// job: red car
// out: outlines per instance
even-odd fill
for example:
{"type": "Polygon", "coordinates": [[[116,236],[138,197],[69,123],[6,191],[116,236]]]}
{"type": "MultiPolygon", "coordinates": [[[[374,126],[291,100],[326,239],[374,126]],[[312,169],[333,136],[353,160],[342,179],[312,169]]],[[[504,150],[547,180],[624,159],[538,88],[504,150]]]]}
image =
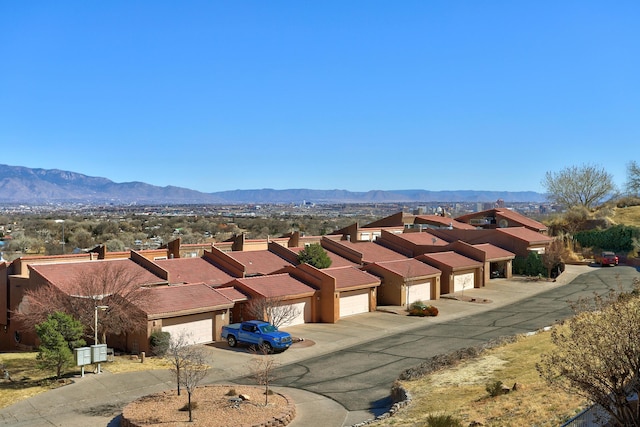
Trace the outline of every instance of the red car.
{"type": "Polygon", "coordinates": [[[597,258],[594,260],[602,266],[614,266],[618,265],[619,259],[614,252],[607,251],[603,251],[600,255],[595,257],[597,258]]]}

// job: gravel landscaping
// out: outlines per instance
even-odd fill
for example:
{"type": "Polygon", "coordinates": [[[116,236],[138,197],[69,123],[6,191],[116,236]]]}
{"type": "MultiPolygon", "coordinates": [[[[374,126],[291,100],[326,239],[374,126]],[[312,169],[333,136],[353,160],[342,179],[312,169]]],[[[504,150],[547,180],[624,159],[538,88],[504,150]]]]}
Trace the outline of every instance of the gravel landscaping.
{"type": "Polygon", "coordinates": [[[177,396],[176,390],[171,390],[143,397],[131,403],[124,408],[122,416],[121,427],[143,426],[147,427],[192,426],[218,426],[222,427],[259,426],[285,426],[295,418],[295,404],[291,399],[284,395],[275,392],[268,397],[268,405],[264,405],[264,388],[230,385],[201,386],[193,393],[192,400],[197,407],[193,410],[193,422],[189,422],[189,414],[186,408],[188,397],[186,391],[182,391],[181,396],[177,396]],[[248,400],[242,400],[240,396],[244,396],[248,400]]]}

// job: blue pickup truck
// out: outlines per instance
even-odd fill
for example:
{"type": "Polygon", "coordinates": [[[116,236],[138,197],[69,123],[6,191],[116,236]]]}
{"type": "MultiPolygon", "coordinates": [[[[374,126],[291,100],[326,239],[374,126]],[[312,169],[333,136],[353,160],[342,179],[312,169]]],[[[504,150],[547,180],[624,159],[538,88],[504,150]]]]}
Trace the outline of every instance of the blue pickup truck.
{"type": "Polygon", "coordinates": [[[222,327],[221,336],[226,340],[230,347],[234,347],[239,343],[262,346],[268,352],[279,351],[283,351],[290,347],[292,343],[292,339],[290,334],[286,332],[280,331],[274,326],[264,321],[253,320],[240,323],[232,324],[222,327]]]}

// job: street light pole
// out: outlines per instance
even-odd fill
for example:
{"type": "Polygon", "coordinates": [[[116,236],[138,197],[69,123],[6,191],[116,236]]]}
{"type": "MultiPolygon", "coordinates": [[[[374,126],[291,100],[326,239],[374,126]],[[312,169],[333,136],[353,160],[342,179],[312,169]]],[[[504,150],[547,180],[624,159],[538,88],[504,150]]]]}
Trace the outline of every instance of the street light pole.
{"type": "Polygon", "coordinates": [[[66,253],[65,252],[65,240],[64,236],[65,232],[65,220],[61,219],[55,220],[56,223],[61,223],[62,225],[62,239],[61,243],[62,247],[62,254],[66,253]]]}
{"type": "MultiPolygon", "coordinates": [[[[94,321],[95,319],[94,330],[94,345],[98,345],[98,310],[107,310],[109,307],[105,305],[95,305],[95,314],[94,321]]],[[[97,374],[101,373],[101,367],[99,361],[97,364],[97,374]]]]}

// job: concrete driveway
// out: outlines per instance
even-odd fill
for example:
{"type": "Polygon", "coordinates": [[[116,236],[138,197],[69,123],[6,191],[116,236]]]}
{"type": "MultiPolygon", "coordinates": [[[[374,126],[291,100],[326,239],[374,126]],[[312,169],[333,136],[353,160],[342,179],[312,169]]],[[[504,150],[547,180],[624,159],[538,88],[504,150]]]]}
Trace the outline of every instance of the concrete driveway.
{"type": "MultiPolygon", "coordinates": [[[[486,288],[466,290],[465,295],[489,299],[490,303],[474,303],[445,299],[435,302],[441,313],[436,318],[417,318],[381,312],[369,313],[346,318],[335,324],[308,324],[287,328],[291,333],[306,340],[283,353],[274,356],[279,364],[277,385],[296,402],[298,415],[291,425],[295,427],[325,427],[351,425],[371,418],[389,408],[389,389],[401,371],[419,364],[431,356],[474,345],[498,336],[534,331],[571,315],[567,301],[622,285],[628,286],[640,273],[631,267],[599,268],[583,266],[570,266],[557,282],[494,279],[486,288]]],[[[105,373],[76,379],[75,384],[45,393],[0,410],[0,425],[23,426],[118,426],[121,409],[129,402],[144,395],[174,387],[171,376],[165,371],[147,371],[125,374],[109,374],[107,363],[105,373]]],[[[246,376],[249,364],[254,357],[246,348],[230,349],[224,343],[207,347],[212,368],[205,383],[253,383],[246,376]]]]}

